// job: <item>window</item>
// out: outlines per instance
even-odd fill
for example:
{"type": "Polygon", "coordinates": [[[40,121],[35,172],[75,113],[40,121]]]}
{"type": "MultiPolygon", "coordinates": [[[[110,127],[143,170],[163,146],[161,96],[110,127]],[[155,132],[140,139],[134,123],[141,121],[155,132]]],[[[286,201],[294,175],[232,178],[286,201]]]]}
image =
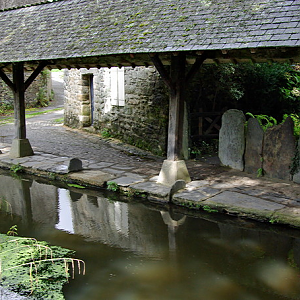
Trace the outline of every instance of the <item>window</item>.
{"type": "Polygon", "coordinates": [[[125,97],[124,78],[124,68],[113,67],[110,69],[111,75],[111,105],[118,106],[124,106],[125,104],[125,97]]]}

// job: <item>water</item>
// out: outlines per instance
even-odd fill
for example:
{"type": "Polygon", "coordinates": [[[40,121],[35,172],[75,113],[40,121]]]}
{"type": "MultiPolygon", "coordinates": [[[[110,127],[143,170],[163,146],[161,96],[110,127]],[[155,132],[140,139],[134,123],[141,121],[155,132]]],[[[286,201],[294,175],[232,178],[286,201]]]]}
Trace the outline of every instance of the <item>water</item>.
{"type": "Polygon", "coordinates": [[[28,178],[20,179],[11,177],[1,171],[0,176],[0,198],[5,199],[10,203],[9,213],[5,213],[3,205],[0,217],[0,229],[3,234],[14,224],[18,225],[19,235],[32,237],[75,250],[77,258],[83,259],[86,263],[87,275],[77,275],[64,289],[66,299],[77,300],[87,299],[91,300],[102,299],[122,300],[169,299],[225,300],[300,299],[300,273],[298,269],[300,265],[300,232],[296,230],[252,222],[232,217],[219,216],[214,214],[189,212],[173,207],[165,207],[137,201],[117,201],[115,194],[105,194],[101,191],[70,189],[51,185],[28,178]]]}

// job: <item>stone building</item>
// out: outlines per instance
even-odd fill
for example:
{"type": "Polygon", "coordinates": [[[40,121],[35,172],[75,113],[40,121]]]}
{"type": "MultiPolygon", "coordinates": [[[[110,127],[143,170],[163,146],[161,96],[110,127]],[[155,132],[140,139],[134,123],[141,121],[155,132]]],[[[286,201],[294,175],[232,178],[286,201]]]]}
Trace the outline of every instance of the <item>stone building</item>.
{"type": "Polygon", "coordinates": [[[65,71],[65,125],[78,128],[86,127],[90,127],[95,131],[103,134],[109,136],[117,137],[125,142],[161,155],[165,153],[167,134],[168,112],[168,95],[167,90],[154,67],[135,67],[137,68],[125,67],[121,68],[115,67],[109,68],[93,69],[73,69],[65,71]]]}

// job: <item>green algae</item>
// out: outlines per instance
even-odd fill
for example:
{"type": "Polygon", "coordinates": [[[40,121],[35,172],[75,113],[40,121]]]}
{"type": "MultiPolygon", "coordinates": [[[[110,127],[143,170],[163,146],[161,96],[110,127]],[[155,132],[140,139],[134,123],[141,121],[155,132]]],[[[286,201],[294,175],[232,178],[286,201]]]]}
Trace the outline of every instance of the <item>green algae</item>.
{"type": "Polygon", "coordinates": [[[0,283],[4,288],[12,291],[24,296],[30,296],[30,299],[50,299],[61,300],[65,298],[62,292],[63,286],[67,283],[70,276],[69,271],[69,263],[73,263],[85,264],[81,261],[69,257],[74,255],[74,251],[55,246],[50,246],[45,242],[39,242],[34,239],[28,238],[13,237],[0,234],[0,283]]]}

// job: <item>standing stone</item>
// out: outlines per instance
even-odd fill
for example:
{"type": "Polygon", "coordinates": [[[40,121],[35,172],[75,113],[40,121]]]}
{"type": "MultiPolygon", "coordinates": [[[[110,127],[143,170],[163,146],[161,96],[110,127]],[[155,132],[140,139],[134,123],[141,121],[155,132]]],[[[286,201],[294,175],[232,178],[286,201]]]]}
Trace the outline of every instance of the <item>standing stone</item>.
{"type": "Polygon", "coordinates": [[[222,117],[222,125],[219,136],[219,157],[222,165],[231,167],[231,168],[243,171],[244,167],[244,163],[243,158],[245,147],[245,129],[244,131],[245,117],[243,112],[235,109],[231,109],[224,113],[222,117]]]}
{"type": "Polygon", "coordinates": [[[295,172],[295,174],[293,176],[293,181],[296,183],[300,183],[300,138],[298,141],[298,145],[296,151],[298,152],[296,158],[295,157],[296,161],[295,162],[297,165],[295,172]]]}
{"type": "Polygon", "coordinates": [[[248,121],[247,125],[246,138],[245,161],[245,172],[251,173],[252,174],[256,174],[258,170],[258,169],[262,168],[262,148],[263,144],[264,132],[257,119],[255,118],[250,118],[248,121]]]}
{"type": "Polygon", "coordinates": [[[289,116],[284,123],[267,129],[265,135],[263,145],[263,168],[266,176],[273,178],[277,178],[286,180],[290,180],[291,176],[290,173],[290,169],[295,152],[295,138],[293,134],[293,127],[294,125],[292,120],[289,116]]]}
{"type": "Polygon", "coordinates": [[[82,161],[80,159],[76,158],[72,158],[69,163],[68,170],[69,172],[80,171],[83,169],[82,166],[82,161]]]}

